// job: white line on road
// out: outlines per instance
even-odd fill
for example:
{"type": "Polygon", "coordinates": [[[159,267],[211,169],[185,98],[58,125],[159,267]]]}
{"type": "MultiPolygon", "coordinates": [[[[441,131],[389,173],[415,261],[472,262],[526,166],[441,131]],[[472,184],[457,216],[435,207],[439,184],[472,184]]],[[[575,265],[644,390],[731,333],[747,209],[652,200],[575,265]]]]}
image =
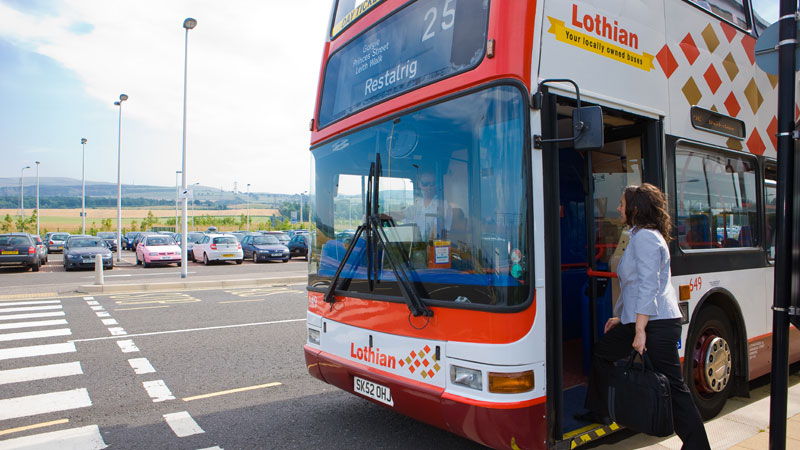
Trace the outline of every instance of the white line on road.
{"type": "Polygon", "coordinates": [[[68,391],[53,392],[51,393],[26,396],[0,400],[0,420],[4,420],[73,409],[91,406],[92,403],[89,397],[87,389],[81,388],[68,391]]]}
{"type": "MultiPolygon", "coordinates": [[[[146,277],[153,276],[172,275],[176,275],[180,272],[153,273],[148,273],[128,274],[105,275],[105,278],[120,277],[135,277],[148,276],[146,277]]],[[[96,277],[92,276],[90,277],[81,277],[87,279],[92,279],[96,277]]],[[[192,271],[186,272],[190,274],[197,272],[192,271]]]]}
{"type": "Polygon", "coordinates": [[[134,340],[120,340],[116,341],[117,344],[123,353],[139,352],[138,348],[133,341],[134,340]]]}
{"type": "Polygon", "coordinates": [[[169,426],[178,437],[184,437],[204,433],[204,431],[190,415],[187,411],[177,413],[165,414],[163,416],[169,426]]]}
{"type": "Polygon", "coordinates": [[[76,352],[75,344],[71,342],[66,343],[50,344],[0,349],[0,360],[29,357],[49,355],[65,353],[76,352]]]}
{"type": "Polygon", "coordinates": [[[100,312],[96,312],[97,317],[110,317],[110,313],[106,311],[98,311],[100,312]]]}
{"type": "Polygon", "coordinates": [[[83,374],[80,362],[70,362],[68,363],[53,364],[47,365],[7,370],[0,371],[0,385],[21,382],[61,377],[77,375],[83,374]]]}
{"type": "MultiPolygon", "coordinates": [[[[272,321],[251,323],[217,326],[176,330],[170,330],[166,331],[132,334],[128,336],[130,337],[151,336],[156,335],[180,333],[198,331],[203,331],[224,329],[255,326],[278,324],[306,321],[306,317],[301,319],[291,319],[272,321]]],[[[111,337],[104,337],[80,339],[72,340],[68,342],[86,342],[102,340],[115,339],[113,336],[111,337]]]]}
{"type": "Polygon", "coordinates": [[[18,306],[41,305],[45,305],[60,304],[61,300],[45,300],[43,301],[31,301],[9,302],[4,302],[0,303],[0,306],[18,306]]]}
{"type": "Polygon", "coordinates": [[[16,340],[33,339],[49,337],[72,335],[71,330],[67,328],[60,329],[39,331],[14,333],[0,334],[0,342],[16,340]]]}
{"type": "Polygon", "coordinates": [[[55,448],[62,450],[100,450],[108,447],[104,441],[96,424],[84,427],[57,431],[21,437],[0,442],[0,450],[17,450],[21,449],[32,450],[49,450],[55,448]]]}
{"type": "Polygon", "coordinates": [[[111,334],[112,336],[116,336],[127,335],[127,332],[121,327],[111,327],[107,329],[111,334]]]}
{"type": "Polygon", "coordinates": [[[101,320],[103,324],[107,326],[110,325],[117,325],[118,323],[115,319],[111,318],[107,318],[109,319],[103,319],[101,320]]]}
{"type": "Polygon", "coordinates": [[[94,297],[92,296],[87,296],[82,298],[85,300],[88,301],[94,300],[94,297]]]}
{"type": "Polygon", "coordinates": [[[100,305],[98,301],[93,300],[91,301],[87,301],[86,304],[92,306],[96,306],[100,305]]]}
{"type": "Polygon", "coordinates": [[[218,446],[213,446],[215,447],[209,447],[201,449],[197,449],[200,450],[223,450],[222,448],[218,446]]]}
{"type": "Polygon", "coordinates": [[[135,374],[140,374],[155,373],[156,371],[149,361],[145,358],[134,358],[128,360],[129,364],[134,370],[135,374]]]}
{"type": "Polygon", "coordinates": [[[0,321],[11,320],[24,319],[35,318],[52,317],[65,316],[65,312],[61,311],[56,311],[52,312],[32,313],[16,314],[0,316],[0,321]]]}
{"type": "Polygon", "coordinates": [[[23,312],[38,311],[58,309],[63,309],[63,306],[59,305],[49,305],[45,306],[34,306],[26,307],[4,308],[0,308],[0,314],[8,313],[13,312],[23,312]]]}
{"type": "Polygon", "coordinates": [[[163,380],[156,380],[150,381],[143,382],[143,386],[147,392],[149,396],[153,399],[153,402],[161,402],[175,399],[171,392],[163,380]]]}
{"type": "Polygon", "coordinates": [[[90,308],[95,311],[103,311],[105,307],[97,305],[99,306],[91,306],[90,308]]]}
{"type": "Polygon", "coordinates": [[[64,319],[56,319],[54,320],[32,321],[22,322],[6,323],[0,324],[0,330],[11,329],[23,328],[40,327],[60,325],[68,325],[67,321],[64,319]]]}

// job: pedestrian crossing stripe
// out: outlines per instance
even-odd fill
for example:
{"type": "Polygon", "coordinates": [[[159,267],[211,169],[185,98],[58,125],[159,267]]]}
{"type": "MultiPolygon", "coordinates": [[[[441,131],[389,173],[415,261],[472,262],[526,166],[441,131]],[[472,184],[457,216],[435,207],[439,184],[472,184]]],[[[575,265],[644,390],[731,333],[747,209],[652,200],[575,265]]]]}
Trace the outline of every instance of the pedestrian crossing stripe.
{"type": "Polygon", "coordinates": [[[593,424],[573,431],[568,433],[564,434],[564,440],[570,442],[570,449],[574,449],[578,447],[620,430],[622,427],[615,423],[608,425],[593,424]]]}

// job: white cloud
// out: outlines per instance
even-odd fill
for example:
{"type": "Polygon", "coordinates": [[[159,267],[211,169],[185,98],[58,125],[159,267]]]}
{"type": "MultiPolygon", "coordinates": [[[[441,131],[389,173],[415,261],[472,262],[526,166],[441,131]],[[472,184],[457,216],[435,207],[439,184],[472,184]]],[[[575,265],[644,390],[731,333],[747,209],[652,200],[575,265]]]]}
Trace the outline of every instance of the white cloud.
{"type": "Polygon", "coordinates": [[[171,185],[180,162],[183,89],[184,39],[183,19],[190,16],[198,20],[198,26],[189,32],[188,121],[189,177],[206,185],[231,187],[235,179],[242,185],[251,182],[253,191],[294,192],[308,189],[308,122],[312,117],[326,26],[330,10],[331,0],[278,2],[258,0],[246,1],[176,1],[60,0],[48,16],[26,14],[0,4],[0,17],[4,18],[0,35],[19,47],[45,55],[61,64],[83,82],[86,94],[108,104],[109,114],[118,112],[112,103],[123,92],[131,97],[123,106],[123,149],[134,148],[138,158],[148,155],[165,159],[168,163],[149,174],[136,174],[136,183],[171,185]],[[132,137],[126,130],[145,130],[132,137]]]}

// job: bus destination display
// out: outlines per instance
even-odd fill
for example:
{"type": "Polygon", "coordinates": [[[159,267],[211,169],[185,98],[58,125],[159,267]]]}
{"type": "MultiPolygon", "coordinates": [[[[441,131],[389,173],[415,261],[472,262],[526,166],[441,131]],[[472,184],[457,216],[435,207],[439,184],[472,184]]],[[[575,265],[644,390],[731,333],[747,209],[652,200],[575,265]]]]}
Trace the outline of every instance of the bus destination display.
{"type": "Polygon", "coordinates": [[[399,94],[476,66],[484,55],[488,15],[488,0],[418,0],[378,23],[351,41],[331,56],[326,67],[319,116],[320,128],[389,97],[399,94]]]}

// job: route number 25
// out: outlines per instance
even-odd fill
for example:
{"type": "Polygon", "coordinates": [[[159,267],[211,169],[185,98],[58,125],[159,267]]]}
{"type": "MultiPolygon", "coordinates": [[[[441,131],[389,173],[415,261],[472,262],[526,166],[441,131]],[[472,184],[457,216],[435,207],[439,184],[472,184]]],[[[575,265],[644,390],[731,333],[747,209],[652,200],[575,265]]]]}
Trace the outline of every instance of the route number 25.
{"type": "MultiPolygon", "coordinates": [[[[450,29],[454,25],[455,13],[455,7],[449,6],[454,0],[445,0],[442,10],[442,16],[441,27],[442,31],[450,29]]],[[[428,23],[426,30],[422,37],[421,41],[423,42],[435,36],[434,26],[436,22],[438,12],[436,7],[432,7],[425,13],[424,21],[428,23]]]]}
{"type": "Polygon", "coordinates": [[[691,292],[692,291],[699,291],[702,287],[702,277],[698,277],[700,276],[690,279],[689,284],[691,292]]]}

